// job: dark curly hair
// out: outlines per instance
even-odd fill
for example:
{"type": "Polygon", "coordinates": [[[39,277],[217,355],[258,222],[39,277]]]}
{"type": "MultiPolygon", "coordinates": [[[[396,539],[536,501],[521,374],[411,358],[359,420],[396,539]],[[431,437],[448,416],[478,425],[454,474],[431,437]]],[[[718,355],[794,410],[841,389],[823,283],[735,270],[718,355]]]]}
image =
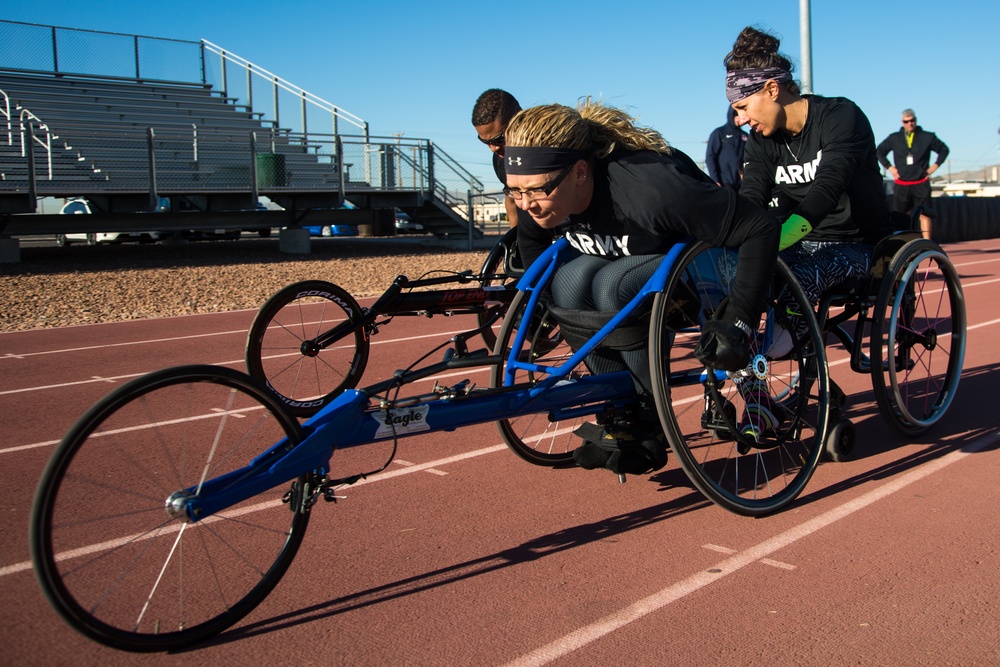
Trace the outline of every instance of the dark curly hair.
{"type": "Polygon", "coordinates": [[[472,124],[476,126],[487,125],[499,119],[505,125],[521,108],[517,100],[509,92],[495,88],[487,90],[480,95],[475,104],[472,113],[472,124]]]}
{"type": "MultiPolygon", "coordinates": [[[[771,33],[747,25],[740,33],[734,43],[732,51],[725,56],[724,63],[727,71],[733,71],[751,68],[764,68],[779,67],[786,70],[790,73],[795,69],[789,58],[779,52],[780,39],[771,33]]],[[[799,94],[799,86],[794,82],[788,82],[785,87],[792,93],[799,94]]]]}

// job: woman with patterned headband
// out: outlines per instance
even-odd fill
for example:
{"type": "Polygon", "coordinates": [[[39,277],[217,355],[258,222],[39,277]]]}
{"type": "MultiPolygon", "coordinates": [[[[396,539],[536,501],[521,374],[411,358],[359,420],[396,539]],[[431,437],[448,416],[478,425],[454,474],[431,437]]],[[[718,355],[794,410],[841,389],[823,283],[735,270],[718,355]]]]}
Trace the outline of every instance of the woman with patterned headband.
{"type": "MultiPolygon", "coordinates": [[[[519,217],[518,240],[526,263],[535,260],[556,236],[564,236],[580,255],[558,269],[550,287],[554,307],[571,311],[619,311],[640,289],[672,245],[688,235],[717,246],[739,248],[736,281],[728,307],[720,320],[706,323],[696,354],[707,364],[729,370],[743,369],[749,360],[748,335],[757,328],[767,284],[775,268],[779,226],[766,210],[715,184],[687,155],[670,147],[656,131],[636,126],[626,113],[587,99],[576,109],[560,105],[539,106],[522,111],[511,120],[506,133],[506,192],[531,218],[519,217]]],[[[576,463],[585,469],[607,468],[617,473],[640,474],[661,468],[666,464],[666,447],[653,402],[645,339],[619,349],[600,348],[587,359],[594,374],[630,369],[636,386],[637,400],[633,416],[603,427],[588,425],[576,431],[585,442],[573,452],[576,463]]],[[[575,343],[563,326],[568,342],[575,343]]]]}
{"type": "MultiPolygon", "coordinates": [[[[789,264],[810,299],[816,304],[823,292],[854,277],[868,275],[873,245],[892,230],[891,215],[879,171],[873,133],[868,119],[856,104],[845,98],[802,94],[793,80],[790,60],[778,52],[779,40],[772,35],[749,26],[740,33],[730,53],[725,57],[727,98],[737,113],[737,125],[750,124],[751,131],[745,152],[741,194],[764,206],[782,202],[778,218],[784,221],[781,245],[783,258],[789,264]]],[[[791,339],[787,335],[769,351],[775,359],[787,353],[791,339]]]]}

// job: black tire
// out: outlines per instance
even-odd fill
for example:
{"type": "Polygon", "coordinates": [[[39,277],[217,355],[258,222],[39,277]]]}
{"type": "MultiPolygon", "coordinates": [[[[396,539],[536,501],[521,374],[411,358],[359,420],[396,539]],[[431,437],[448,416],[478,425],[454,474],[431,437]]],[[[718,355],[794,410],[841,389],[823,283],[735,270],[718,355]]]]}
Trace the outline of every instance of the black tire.
{"type": "Polygon", "coordinates": [[[62,247],[69,246],[71,242],[70,241],[65,234],[55,234],[55,240],[57,247],[62,247]]]}
{"type": "Polygon", "coordinates": [[[362,326],[348,333],[341,339],[321,349],[309,343],[344,320],[356,320],[361,317],[362,309],[350,294],[334,284],[322,281],[303,281],[284,288],[272,296],[257,314],[248,333],[245,354],[249,374],[272,390],[290,412],[301,417],[311,416],[345,390],[357,387],[366,367],[369,354],[369,341],[362,326]]]}
{"type": "Polygon", "coordinates": [[[308,523],[309,513],[293,512],[280,500],[289,487],[272,488],[198,522],[184,522],[164,511],[170,496],[241,467],[285,437],[294,445],[302,439],[301,425],[266,391],[237,370],[209,366],[184,366],[151,373],[120,387],[93,406],[69,431],[53,454],[41,478],[31,514],[30,542],[35,573],[48,600],[71,627],[94,640],[117,649],[140,652],[167,651],[202,641],[233,625],[256,607],[279,581],[295,556],[308,523]]]}
{"type": "MultiPolygon", "coordinates": [[[[483,287],[490,287],[505,286],[509,289],[514,290],[516,281],[506,274],[505,260],[507,253],[516,241],[516,229],[511,227],[491,250],[480,270],[480,276],[486,276],[497,275],[497,278],[483,280],[483,287]]],[[[493,328],[483,330],[482,337],[487,349],[494,349],[497,338],[493,328]]],[[[492,318],[489,312],[477,314],[479,326],[483,326],[492,318]]]]}
{"type": "Polygon", "coordinates": [[[823,450],[830,410],[828,378],[823,344],[815,317],[805,295],[785,265],[781,261],[758,335],[750,342],[754,355],[746,370],[735,373],[716,372],[710,377],[693,353],[703,323],[712,317],[729,296],[735,276],[736,256],[734,251],[692,244],[675,261],[664,292],[655,295],[650,325],[650,357],[654,396],[661,424],[677,460],[694,485],[712,501],[737,514],[753,516],[773,512],[788,504],[802,491],[816,467],[823,450]],[[793,351],[781,361],[772,361],[763,354],[769,344],[771,323],[782,324],[784,309],[775,309],[775,299],[782,289],[789,289],[797,304],[798,311],[806,314],[809,330],[808,339],[796,341],[793,351]],[[784,417],[783,422],[758,442],[741,433],[734,413],[742,418],[747,402],[770,405],[784,417]],[[736,387],[738,378],[747,397],[736,387]]]}
{"type": "Polygon", "coordinates": [[[881,286],[872,319],[871,368],[874,393],[882,417],[904,437],[915,437],[924,434],[945,414],[956,393],[963,365],[966,345],[966,316],[963,290],[956,270],[940,246],[928,239],[916,239],[906,244],[894,255],[881,286]]]}
{"type": "Polygon", "coordinates": [[[854,425],[849,419],[843,418],[832,424],[827,435],[825,443],[825,452],[831,461],[840,463],[851,460],[856,442],[856,437],[854,425]]]}
{"type": "MultiPolygon", "coordinates": [[[[572,432],[587,419],[583,417],[552,421],[548,413],[537,413],[496,421],[498,428],[504,441],[515,454],[527,462],[540,466],[553,467],[573,464],[572,451],[582,443],[572,432]]],[[[539,306],[531,327],[522,356],[538,363],[557,363],[570,357],[572,352],[560,333],[557,324],[552,320],[543,307],[539,306]]],[[[494,354],[501,355],[506,359],[522,319],[530,294],[520,291],[514,298],[501,325],[494,354]]],[[[503,365],[491,369],[491,387],[503,387],[505,370],[503,365]]],[[[533,383],[539,379],[533,372],[521,371],[514,379],[514,383],[520,385],[533,383]]],[[[573,374],[577,376],[589,373],[582,364],[573,374]]]]}

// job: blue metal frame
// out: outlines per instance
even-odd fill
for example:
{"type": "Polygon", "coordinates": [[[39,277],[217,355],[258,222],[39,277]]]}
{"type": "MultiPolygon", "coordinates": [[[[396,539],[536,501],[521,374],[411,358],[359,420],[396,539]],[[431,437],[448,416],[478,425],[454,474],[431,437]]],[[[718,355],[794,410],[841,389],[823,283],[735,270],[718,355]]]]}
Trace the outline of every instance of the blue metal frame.
{"type": "MultiPolygon", "coordinates": [[[[687,239],[674,245],[638,294],[563,364],[550,366],[526,363],[519,360],[520,352],[525,343],[527,327],[518,327],[507,361],[504,387],[462,397],[436,397],[393,410],[379,410],[370,406],[372,393],[348,389],[304,424],[306,438],[296,446],[282,440],[245,467],[185,490],[184,508],[191,521],[201,520],[234,504],[307,473],[328,474],[333,451],[372,443],[382,440],[439,431],[450,431],[459,427],[538,413],[548,413],[560,417],[594,414],[610,403],[622,404],[634,397],[634,385],[629,373],[625,372],[570,378],[569,373],[608,335],[650,297],[664,290],[675,261],[688,245],[687,239]],[[547,376],[529,388],[514,386],[514,373],[518,368],[547,376]],[[412,416],[419,428],[398,427],[384,422],[385,417],[404,416],[412,416]]],[[[573,250],[565,240],[559,240],[528,268],[517,287],[530,294],[526,312],[533,312],[543,290],[560,264],[566,262],[573,250]]],[[[702,382],[703,374],[688,374],[676,377],[677,384],[702,382]]],[[[496,363],[496,357],[484,360],[484,364],[496,363]]]]}

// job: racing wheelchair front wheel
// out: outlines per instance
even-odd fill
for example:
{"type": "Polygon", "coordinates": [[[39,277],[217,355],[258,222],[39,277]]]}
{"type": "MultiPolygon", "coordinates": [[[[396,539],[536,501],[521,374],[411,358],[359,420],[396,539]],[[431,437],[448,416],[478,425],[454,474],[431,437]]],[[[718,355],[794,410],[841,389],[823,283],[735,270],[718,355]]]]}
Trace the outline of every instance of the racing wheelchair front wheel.
{"type": "Polygon", "coordinates": [[[817,466],[824,447],[830,411],[829,386],[823,342],[815,316],[805,294],[785,264],[780,262],[758,331],[751,342],[753,356],[747,368],[734,373],[707,369],[693,356],[703,323],[712,318],[730,295],[735,277],[736,253],[695,242],[677,259],[664,291],[655,296],[650,324],[650,357],[654,396],[661,423],[673,453],[696,488],[712,501],[735,513],[752,516],[766,514],[784,507],[801,493],[817,466]],[[791,332],[792,348],[776,360],[767,355],[782,330],[791,332]],[[803,313],[807,330],[805,334],[793,333],[802,329],[789,319],[788,312],[803,313]]]}
{"type": "Polygon", "coordinates": [[[268,489],[199,521],[188,520],[176,506],[183,497],[198,493],[202,483],[234,472],[277,443],[297,444],[303,438],[302,428],[271,394],[243,373],[223,367],[185,366],[157,371],[125,384],[94,405],[62,438],[42,476],[31,514],[30,543],[36,576],[47,599],[71,627],[94,640],[117,649],[140,652],[167,651],[202,641],[230,627],[253,610],[277,584],[296,554],[308,524],[308,512],[293,512],[282,500],[289,486],[268,489]]]}

